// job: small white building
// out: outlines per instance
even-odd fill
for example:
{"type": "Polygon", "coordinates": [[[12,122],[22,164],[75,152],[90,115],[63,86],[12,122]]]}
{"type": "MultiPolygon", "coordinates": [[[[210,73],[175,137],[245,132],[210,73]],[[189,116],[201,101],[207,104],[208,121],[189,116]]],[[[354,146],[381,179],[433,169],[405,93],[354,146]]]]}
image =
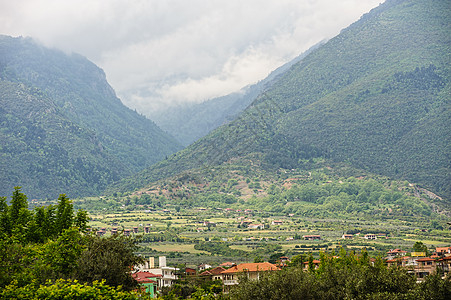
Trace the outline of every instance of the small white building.
{"type": "Polygon", "coordinates": [[[162,275],[158,279],[158,289],[161,289],[161,287],[168,287],[172,286],[174,282],[178,279],[178,275],[179,269],[174,267],[168,267],[166,264],[166,256],[159,256],[159,265],[157,268],[155,265],[155,261],[154,257],[151,257],[141,265],[138,266],[138,271],[149,272],[158,275],[162,275]]]}
{"type": "Polygon", "coordinates": [[[375,240],[377,239],[377,235],[375,234],[365,234],[364,238],[368,240],[375,240]]]}

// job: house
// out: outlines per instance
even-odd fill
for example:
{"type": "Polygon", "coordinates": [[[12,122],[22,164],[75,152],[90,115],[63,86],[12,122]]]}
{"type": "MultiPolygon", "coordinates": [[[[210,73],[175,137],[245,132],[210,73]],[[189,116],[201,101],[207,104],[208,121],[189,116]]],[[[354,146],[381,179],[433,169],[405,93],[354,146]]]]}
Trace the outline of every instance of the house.
{"type": "Polygon", "coordinates": [[[289,258],[285,256],[283,256],[278,259],[280,260],[278,260],[276,265],[281,268],[286,266],[291,262],[289,258]]]}
{"type": "Polygon", "coordinates": [[[207,278],[211,280],[222,280],[222,275],[221,273],[226,270],[225,268],[218,266],[218,267],[208,270],[205,271],[200,274],[199,275],[207,278]]]}
{"type": "Polygon", "coordinates": [[[188,268],[185,268],[185,274],[189,276],[196,275],[196,269],[190,268],[186,267],[188,268]]]}
{"type": "Polygon", "coordinates": [[[139,290],[148,294],[152,298],[156,298],[157,294],[157,292],[158,284],[157,279],[162,276],[148,272],[144,272],[141,271],[134,273],[133,272],[132,277],[140,284],[141,288],[139,290]]]}
{"type": "Polygon", "coordinates": [[[404,251],[400,249],[391,249],[391,250],[387,252],[387,259],[391,260],[392,259],[396,257],[403,256],[405,256],[407,253],[407,251],[404,251]]]}
{"type": "Polygon", "coordinates": [[[231,286],[238,284],[239,277],[243,275],[247,276],[251,280],[258,280],[263,272],[274,271],[278,271],[281,269],[276,266],[268,262],[264,262],[262,263],[245,263],[234,266],[222,272],[221,271],[224,288],[224,292],[228,292],[231,286]]]}
{"type": "Polygon", "coordinates": [[[204,264],[200,264],[198,267],[198,270],[201,271],[211,268],[212,268],[212,266],[206,263],[202,263],[204,264]]]}
{"type": "MultiPolygon", "coordinates": [[[[319,267],[320,261],[321,260],[313,260],[313,265],[314,269],[317,269],[319,267]]],[[[304,264],[303,268],[305,271],[309,270],[309,261],[307,261],[302,264],[304,264]]]]}
{"type": "Polygon", "coordinates": [[[425,258],[415,259],[418,264],[416,268],[415,267],[415,272],[418,281],[423,281],[425,277],[429,275],[435,271],[437,267],[437,264],[435,259],[428,257],[423,257],[425,258]]]}
{"type": "Polygon", "coordinates": [[[257,229],[261,230],[264,229],[264,224],[249,224],[248,227],[250,229],[257,229]]]}
{"type": "Polygon", "coordinates": [[[436,251],[435,251],[437,255],[442,256],[447,256],[451,255],[451,247],[436,247],[436,251]]]}
{"type": "Polygon", "coordinates": [[[245,228],[249,226],[251,223],[252,225],[252,220],[242,220],[240,224],[240,227],[245,227],[245,228]]]}
{"type": "Polygon", "coordinates": [[[152,273],[156,275],[161,275],[157,279],[159,291],[163,287],[171,287],[178,278],[178,272],[181,271],[177,268],[166,266],[166,256],[159,256],[159,264],[158,269],[155,265],[154,258],[152,257],[142,265],[140,265],[137,267],[139,271],[152,273]]]}
{"type": "Polygon", "coordinates": [[[451,256],[447,256],[442,258],[441,258],[438,262],[440,266],[444,272],[444,276],[445,275],[451,272],[451,256]]]}
{"type": "Polygon", "coordinates": [[[416,259],[408,256],[397,256],[393,258],[386,261],[386,262],[389,267],[393,266],[406,267],[415,267],[419,264],[416,261],[416,259]]]}
{"type": "Polygon", "coordinates": [[[342,239],[353,239],[354,236],[351,234],[343,234],[342,237],[342,239]]]}
{"type": "Polygon", "coordinates": [[[305,235],[303,236],[304,240],[320,240],[321,238],[321,236],[319,235],[305,235]]]}
{"type": "Polygon", "coordinates": [[[234,262],[226,262],[221,264],[220,263],[220,267],[227,268],[229,268],[237,264],[233,263],[234,262]]]}
{"type": "Polygon", "coordinates": [[[377,235],[375,234],[365,234],[364,238],[368,240],[375,240],[377,239],[377,235]]]}

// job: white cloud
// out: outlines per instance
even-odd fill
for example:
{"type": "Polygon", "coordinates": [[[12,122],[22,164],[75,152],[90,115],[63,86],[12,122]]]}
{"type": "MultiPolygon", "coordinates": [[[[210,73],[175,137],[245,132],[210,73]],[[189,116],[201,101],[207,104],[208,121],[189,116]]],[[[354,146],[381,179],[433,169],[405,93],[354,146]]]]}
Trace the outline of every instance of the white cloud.
{"type": "Polygon", "coordinates": [[[382,0],[201,0],[92,0],[88,1],[70,0],[0,0],[0,26],[3,34],[30,36],[49,46],[80,53],[86,56],[104,69],[111,84],[125,103],[145,114],[150,110],[175,103],[196,102],[229,93],[264,78],[268,73],[323,39],[331,38],[382,0]]]}

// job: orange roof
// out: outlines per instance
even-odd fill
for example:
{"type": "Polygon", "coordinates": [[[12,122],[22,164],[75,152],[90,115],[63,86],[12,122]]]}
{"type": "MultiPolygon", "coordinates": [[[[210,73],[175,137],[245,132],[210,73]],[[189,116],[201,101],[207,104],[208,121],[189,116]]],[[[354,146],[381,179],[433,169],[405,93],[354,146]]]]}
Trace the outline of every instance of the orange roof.
{"type": "Polygon", "coordinates": [[[222,272],[226,270],[227,269],[225,269],[221,267],[215,267],[217,268],[213,268],[213,269],[202,272],[200,275],[204,276],[207,275],[218,275],[222,273],[222,272]]]}
{"type": "Polygon", "coordinates": [[[237,264],[233,263],[234,262],[226,262],[219,265],[223,267],[226,266],[224,267],[229,267],[237,264]]]}
{"type": "Polygon", "coordinates": [[[436,247],[436,252],[440,252],[447,251],[451,249],[451,247],[436,247]]]}
{"type": "Polygon", "coordinates": [[[245,263],[237,265],[234,266],[229,269],[222,272],[220,273],[224,274],[228,274],[244,272],[248,272],[269,271],[274,271],[279,270],[281,269],[276,266],[268,262],[265,262],[261,263],[245,263]]]}
{"type": "MultiPolygon", "coordinates": [[[[320,264],[320,260],[313,260],[313,264],[320,264]]],[[[305,262],[303,263],[305,264],[309,264],[309,261],[305,262]]]]}
{"type": "Polygon", "coordinates": [[[429,257],[424,257],[426,258],[422,258],[415,260],[417,261],[421,261],[419,262],[426,261],[436,261],[434,259],[429,257]]]}

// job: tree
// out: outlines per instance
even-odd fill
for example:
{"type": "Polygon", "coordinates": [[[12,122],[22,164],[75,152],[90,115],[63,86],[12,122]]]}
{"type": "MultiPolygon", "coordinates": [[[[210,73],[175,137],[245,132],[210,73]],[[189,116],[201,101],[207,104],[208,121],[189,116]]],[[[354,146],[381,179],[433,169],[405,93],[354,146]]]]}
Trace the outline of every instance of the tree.
{"type": "Polygon", "coordinates": [[[135,254],[137,247],[137,241],[122,235],[114,235],[104,238],[93,236],[87,236],[87,247],[81,254],[77,262],[76,272],[74,278],[83,282],[92,282],[96,280],[106,279],[106,284],[113,286],[117,286],[122,285],[124,289],[131,290],[137,287],[137,282],[131,276],[131,267],[143,263],[143,258],[135,254]]]}
{"type": "Polygon", "coordinates": [[[25,233],[25,229],[28,222],[31,214],[28,208],[27,196],[21,192],[21,187],[16,186],[12,195],[11,204],[8,210],[9,212],[9,222],[11,225],[11,232],[8,233],[12,234],[14,232],[18,239],[22,239],[22,237],[25,233]]]}
{"type": "Polygon", "coordinates": [[[77,262],[83,251],[86,247],[85,242],[86,238],[84,238],[76,228],[70,228],[63,231],[56,241],[50,241],[44,244],[41,254],[41,263],[37,269],[39,269],[41,273],[37,276],[42,281],[50,279],[55,280],[59,278],[68,279],[73,278],[77,268],[77,262]]]}
{"type": "Polygon", "coordinates": [[[259,255],[258,255],[254,257],[254,263],[262,263],[263,261],[262,257],[259,255]]]}
{"type": "Polygon", "coordinates": [[[73,205],[69,198],[67,198],[65,194],[60,194],[58,200],[56,216],[56,229],[57,233],[60,233],[72,226],[73,220],[74,219],[73,212],[73,205]]]}
{"type": "Polygon", "coordinates": [[[84,232],[86,231],[88,222],[89,222],[89,219],[87,211],[82,210],[78,210],[76,215],[74,219],[74,224],[72,224],[80,230],[78,231],[84,232]]]}
{"type": "Polygon", "coordinates": [[[429,253],[428,249],[426,245],[419,241],[418,241],[414,244],[413,248],[414,252],[423,252],[427,254],[429,253]]]}
{"type": "MultiPolygon", "coordinates": [[[[0,291],[0,298],[5,299],[70,299],[105,299],[128,300],[138,299],[136,294],[124,291],[119,287],[113,287],[106,285],[104,281],[82,284],[76,281],[60,279],[54,282],[48,282],[44,285],[36,286],[32,283],[25,286],[21,286],[17,285],[17,281],[13,282],[0,291]]],[[[148,299],[146,298],[140,297],[140,299],[148,299]]]]}

